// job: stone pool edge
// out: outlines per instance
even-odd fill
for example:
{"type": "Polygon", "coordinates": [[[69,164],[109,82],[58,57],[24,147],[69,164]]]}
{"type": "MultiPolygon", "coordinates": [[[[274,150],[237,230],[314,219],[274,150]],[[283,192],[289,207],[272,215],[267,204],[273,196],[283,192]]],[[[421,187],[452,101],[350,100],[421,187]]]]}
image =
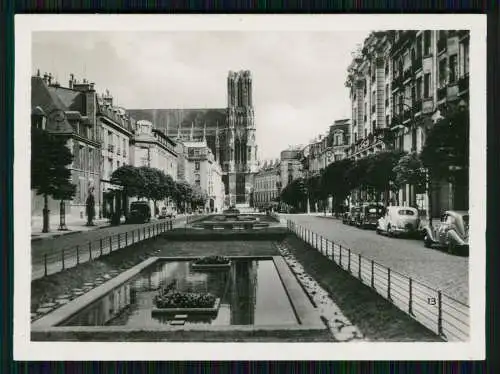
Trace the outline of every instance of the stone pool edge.
{"type": "Polygon", "coordinates": [[[231,256],[231,259],[272,259],[289,300],[292,308],[298,320],[298,324],[290,325],[266,325],[194,326],[184,326],[180,327],[167,325],[160,328],[142,328],[123,326],[57,326],[95,301],[141,272],[142,270],[158,261],[189,260],[197,258],[188,256],[182,257],[151,257],[130,269],[31,324],[31,341],[37,341],[121,341],[130,337],[133,340],[148,341],[152,339],[191,339],[195,337],[190,333],[199,334],[202,341],[211,337],[219,337],[226,334],[229,339],[236,336],[240,338],[249,337],[267,337],[277,335],[275,339],[294,337],[316,337],[321,333],[329,332],[321,319],[318,311],[312,304],[285,261],[281,256],[268,256],[231,256]],[[112,339],[119,334],[119,340],[112,339]]]}

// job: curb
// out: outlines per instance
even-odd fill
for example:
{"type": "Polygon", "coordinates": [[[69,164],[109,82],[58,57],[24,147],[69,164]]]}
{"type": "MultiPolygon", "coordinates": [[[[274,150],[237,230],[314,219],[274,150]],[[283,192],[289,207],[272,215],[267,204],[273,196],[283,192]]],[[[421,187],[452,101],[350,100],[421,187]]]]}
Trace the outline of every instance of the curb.
{"type": "Polygon", "coordinates": [[[78,234],[78,233],[94,231],[102,229],[111,227],[113,225],[109,224],[105,224],[107,225],[100,226],[96,226],[96,228],[92,230],[75,230],[53,235],[49,237],[35,237],[31,239],[31,242],[35,242],[45,240],[53,239],[74,234],[78,234]]]}

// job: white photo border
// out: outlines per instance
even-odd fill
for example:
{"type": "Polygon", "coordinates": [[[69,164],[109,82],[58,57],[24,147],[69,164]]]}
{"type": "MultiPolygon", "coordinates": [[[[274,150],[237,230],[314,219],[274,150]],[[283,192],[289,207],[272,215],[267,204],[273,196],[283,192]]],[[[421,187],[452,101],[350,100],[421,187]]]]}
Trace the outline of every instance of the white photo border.
{"type": "Polygon", "coordinates": [[[449,14],[445,15],[432,14],[378,15],[15,15],[15,99],[14,144],[14,318],[13,351],[15,360],[232,360],[479,360],[485,358],[485,316],[486,148],[486,15],[449,14]],[[470,145],[470,179],[471,249],[469,264],[471,336],[469,342],[459,343],[377,343],[373,342],[351,343],[159,343],[30,342],[30,291],[31,287],[30,234],[30,157],[30,83],[32,68],[32,33],[38,31],[201,31],[206,30],[219,31],[337,31],[366,30],[367,35],[372,30],[385,29],[470,29],[470,112],[471,118],[470,145]]]}

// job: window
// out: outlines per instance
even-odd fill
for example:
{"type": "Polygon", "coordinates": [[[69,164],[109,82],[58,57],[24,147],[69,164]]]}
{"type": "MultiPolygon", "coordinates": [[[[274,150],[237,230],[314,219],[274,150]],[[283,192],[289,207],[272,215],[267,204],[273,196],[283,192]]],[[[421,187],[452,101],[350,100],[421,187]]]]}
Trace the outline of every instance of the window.
{"type": "Polygon", "coordinates": [[[120,163],[121,162],[117,161],[117,169],[120,168],[120,163]]]}
{"type": "Polygon", "coordinates": [[[367,136],[367,130],[365,127],[364,132],[364,138],[368,137],[367,136]]]}
{"type": "Polygon", "coordinates": [[[414,216],[415,214],[416,213],[412,210],[408,209],[400,209],[402,210],[398,210],[398,215],[414,216]]]}
{"type": "Polygon", "coordinates": [[[200,163],[201,162],[197,161],[195,163],[195,170],[198,171],[200,170],[200,163]]]}
{"type": "Polygon", "coordinates": [[[449,57],[449,82],[452,83],[456,82],[458,74],[457,68],[458,69],[457,59],[457,55],[455,54],[449,57]]]}
{"type": "Polygon", "coordinates": [[[375,119],[372,123],[371,133],[373,133],[375,131],[376,125],[376,121],[375,119]]]}
{"type": "Polygon", "coordinates": [[[385,117],[386,122],[386,126],[390,125],[389,124],[389,115],[386,115],[386,119],[385,117]]]}
{"type": "Polygon", "coordinates": [[[430,92],[431,79],[431,75],[430,73],[426,73],[424,76],[424,90],[423,95],[424,93],[424,98],[428,98],[431,97],[430,92]]]}
{"type": "Polygon", "coordinates": [[[462,76],[465,75],[469,74],[469,47],[468,43],[465,43],[461,44],[461,59],[460,57],[461,72],[462,76]]]}
{"type": "Polygon", "coordinates": [[[422,98],[422,79],[421,77],[417,79],[416,84],[416,99],[419,100],[422,98]]]}
{"type": "Polygon", "coordinates": [[[444,59],[440,60],[439,63],[439,86],[440,88],[446,85],[447,79],[447,62],[445,57],[444,59]]]}
{"type": "Polygon", "coordinates": [[[430,55],[431,53],[431,31],[429,30],[425,31],[424,32],[424,55],[430,55]]]}
{"type": "Polygon", "coordinates": [[[390,85],[386,84],[385,89],[385,106],[388,107],[389,105],[389,100],[390,96],[389,91],[389,86],[390,85]]]}

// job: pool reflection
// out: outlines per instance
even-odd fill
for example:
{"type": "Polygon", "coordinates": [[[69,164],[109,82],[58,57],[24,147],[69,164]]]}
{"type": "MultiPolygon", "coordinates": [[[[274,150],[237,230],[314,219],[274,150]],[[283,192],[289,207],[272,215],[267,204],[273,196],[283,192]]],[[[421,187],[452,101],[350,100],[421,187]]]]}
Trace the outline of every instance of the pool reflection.
{"type": "Polygon", "coordinates": [[[151,315],[151,311],[154,306],[153,300],[159,288],[174,282],[178,290],[190,292],[210,292],[221,300],[218,312],[210,314],[188,314],[184,325],[197,324],[224,325],[261,325],[265,324],[284,325],[294,325],[298,323],[277,271],[272,260],[233,260],[229,270],[204,271],[192,271],[189,261],[161,262],[156,263],[136,277],[108,294],[66,321],[63,325],[84,326],[123,325],[138,327],[147,327],[168,324],[174,319],[174,315],[151,315]]]}

